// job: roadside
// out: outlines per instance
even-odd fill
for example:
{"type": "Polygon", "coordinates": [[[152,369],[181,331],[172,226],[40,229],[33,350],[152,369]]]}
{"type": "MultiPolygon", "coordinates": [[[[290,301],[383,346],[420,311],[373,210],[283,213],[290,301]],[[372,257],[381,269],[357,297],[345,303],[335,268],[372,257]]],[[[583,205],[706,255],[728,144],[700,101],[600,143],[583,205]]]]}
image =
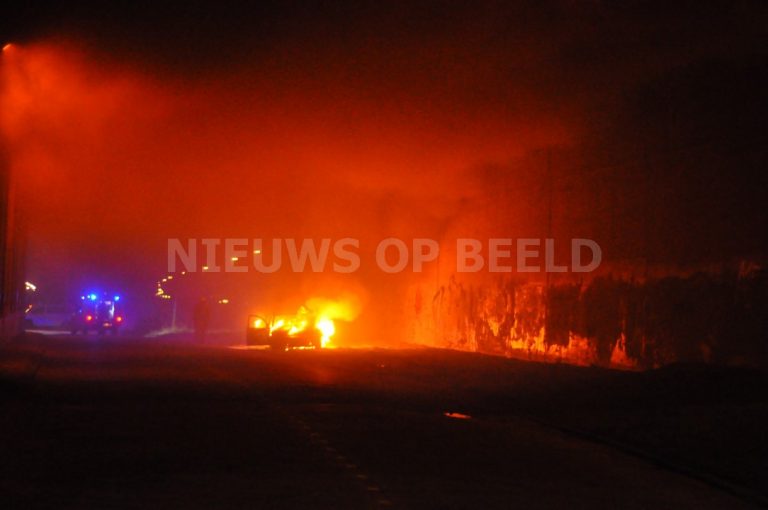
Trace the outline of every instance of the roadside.
{"type": "Polygon", "coordinates": [[[27,333],[16,336],[5,342],[0,343],[0,387],[31,382],[34,378],[44,354],[44,348],[41,341],[42,335],[27,333]]]}

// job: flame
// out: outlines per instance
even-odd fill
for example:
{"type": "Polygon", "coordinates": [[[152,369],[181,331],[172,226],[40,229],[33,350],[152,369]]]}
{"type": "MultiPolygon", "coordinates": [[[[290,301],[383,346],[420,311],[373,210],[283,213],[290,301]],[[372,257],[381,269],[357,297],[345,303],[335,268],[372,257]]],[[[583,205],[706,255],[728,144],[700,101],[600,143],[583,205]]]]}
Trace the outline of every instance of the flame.
{"type": "Polygon", "coordinates": [[[290,327],[288,331],[289,336],[293,336],[306,330],[308,324],[306,320],[300,319],[295,320],[290,323],[290,327]]]}
{"type": "Polygon", "coordinates": [[[336,299],[332,299],[321,297],[315,297],[308,300],[303,308],[311,311],[316,315],[315,328],[319,330],[321,334],[321,344],[323,348],[333,347],[331,340],[337,332],[336,321],[352,322],[360,314],[363,304],[359,296],[351,294],[345,294],[336,299]]]}
{"type": "Polygon", "coordinates": [[[279,319],[274,322],[270,328],[270,333],[282,328],[285,324],[285,320],[283,319],[279,319]]]}
{"type": "Polygon", "coordinates": [[[331,337],[335,334],[335,325],[333,320],[329,318],[325,317],[320,317],[315,324],[315,328],[319,330],[322,334],[321,343],[322,348],[329,346],[331,337]]]}
{"type": "Polygon", "coordinates": [[[360,299],[346,296],[339,299],[330,299],[318,297],[308,299],[305,304],[301,306],[295,315],[287,316],[276,316],[271,324],[259,317],[251,318],[252,327],[256,329],[269,327],[270,335],[277,331],[286,332],[288,336],[297,336],[313,327],[320,335],[320,348],[333,348],[332,339],[337,334],[337,321],[352,321],[357,317],[362,306],[360,299]]]}

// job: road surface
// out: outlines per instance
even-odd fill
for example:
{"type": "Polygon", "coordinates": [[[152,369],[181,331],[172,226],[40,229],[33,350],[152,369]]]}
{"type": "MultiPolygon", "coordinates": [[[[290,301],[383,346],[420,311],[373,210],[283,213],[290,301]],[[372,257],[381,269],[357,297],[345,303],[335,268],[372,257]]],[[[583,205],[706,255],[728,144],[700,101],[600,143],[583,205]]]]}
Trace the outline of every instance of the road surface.
{"type": "MultiPolygon", "coordinates": [[[[5,349],[0,443],[2,443],[2,508],[188,509],[345,508],[522,508],[526,509],[633,508],[750,508],[757,502],[737,496],[717,485],[610,445],[550,425],[552,414],[533,414],[515,395],[537,398],[534,389],[575,378],[584,383],[600,371],[536,365],[499,358],[427,349],[295,351],[281,354],[240,348],[234,336],[230,346],[193,346],[147,339],[43,337],[30,336],[5,349]]],[[[543,392],[540,405],[548,406],[543,392]]]]}

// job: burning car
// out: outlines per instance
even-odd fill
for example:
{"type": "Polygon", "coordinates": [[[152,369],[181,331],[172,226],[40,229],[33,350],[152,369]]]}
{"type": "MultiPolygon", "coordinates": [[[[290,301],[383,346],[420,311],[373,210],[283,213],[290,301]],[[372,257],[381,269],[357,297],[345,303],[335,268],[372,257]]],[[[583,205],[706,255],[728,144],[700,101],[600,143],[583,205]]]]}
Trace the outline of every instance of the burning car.
{"type": "Polygon", "coordinates": [[[294,315],[277,315],[271,320],[259,315],[249,315],[246,333],[246,345],[251,346],[268,346],[275,351],[283,351],[293,348],[312,348],[319,349],[326,346],[335,332],[334,320],[317,315],[303,307],[294,315]]]}

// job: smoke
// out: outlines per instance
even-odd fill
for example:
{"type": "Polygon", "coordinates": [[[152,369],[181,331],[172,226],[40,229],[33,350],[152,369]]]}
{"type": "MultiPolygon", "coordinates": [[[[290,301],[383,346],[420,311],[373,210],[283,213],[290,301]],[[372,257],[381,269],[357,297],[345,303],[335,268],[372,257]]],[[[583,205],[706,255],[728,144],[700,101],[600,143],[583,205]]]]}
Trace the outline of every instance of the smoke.
{"type": "MultiPolygon", "coordinates": [[[[540,9],[489,4],[405,10],[366,2],[327,11],[317,4],[299,10],[273,5],[245,13],[222,10],[181,16],[166,6],[156,27],[135,11],[58,13],[56,32],[3,53],[2,129],[8,142],[29,239],[28,266],[30,277],[73,290],[93,283],[132,288],[137,299],[151,299],[156,281],[165,275],[167,238],[360,238],[362,269],[353,275],[326,274],[224,275],[218,280],[185,284],[184,294],[223,294],[246,307],[271,301],[280,307],[297,306],[312,296],[336,296],[353,289],[366,304],[358,316],[379,339],[393,335],[404,296],[415,280],[436,287],[448,274],[446,266],[421,275],[385,275],[371,263],[376,242],[387,237],[438,239],[443,246],[456,237],[543,237],[547,231],[547,152],[554,157],[555,227],[559,236],[595,237],[627,252],[638,252],[642,218],[627,220],[628,214],[643,210],[634,166],[599,172],[581,163],[601,160],[602,140],[633,139],[635,124],[621,118],[625,100],[642,84],[661,82],[670,71],[707,58],[726,57],[723,41],[733,54],[745,54],[761,39],[760,16],[745,17],[746,6],[723,13],[668,9],[665,21],[654,21],[645,14],[598,4],[553,3],[540,9]],[[735,37],[722,20],[740,21],[744,28],[735,37]]],[[[658,205],[660,218],[675,219],[674,195],[658,205]]],[[[694,245],[677,230],[669,230],[681,244],[694,245]]],[[[664,166],[653,186],[665,189],[664,166]]],[[[631,152],[620,147],[609,159],[621,159],[631,152]]],[[[678,224],[690,224],[691,215],[677,214],[678,224]]]]}
{"type": "MultiPolygon", "coordinates": [[[[393,89],[371,97],[371,90],[333,76],[270,76],[257,66],[240,66],[197,80],[146,73],[84,50],[75,43],[61,40],[15,48],[4,62],[3,129],[10,142],[14,175],[18,180],[28,232],[30,273],[44,280],[65,280],[64,286],[77,287],[96,281],[118,286],[134,285],[137,296],[145,285],[147,300],[153,294],[153,282],[164,272],[166,239],[194,237],[298,238],[351,237],[361,239],[364,260],[371,261],[374,244],[385,237],[439,237],[459,205],[482,194],[481,180],[472,171],[481,161],[503,162],[524,152],[528,144],[548,142],[544,134],[552,125],[557,138],[565,130],[552,119],[542,119],[537,125],[511,123],[500,117],[462,119],[461,130],[456,124],[464,113],[444,111],[444,104],[425,106],[422,99],[393,89]]],[[[282,274],[283,281],[259,282],[261,289],[289,287],[274,295],[307,292],[308,297],[355,286],[378,296],[372,302],[396,301],[399,283],[364,266],[359,274],[335,283],[330,276],[282,274]]],[[[255,279],[252,275],[239,284],[244,294],[255,279]]]]}

